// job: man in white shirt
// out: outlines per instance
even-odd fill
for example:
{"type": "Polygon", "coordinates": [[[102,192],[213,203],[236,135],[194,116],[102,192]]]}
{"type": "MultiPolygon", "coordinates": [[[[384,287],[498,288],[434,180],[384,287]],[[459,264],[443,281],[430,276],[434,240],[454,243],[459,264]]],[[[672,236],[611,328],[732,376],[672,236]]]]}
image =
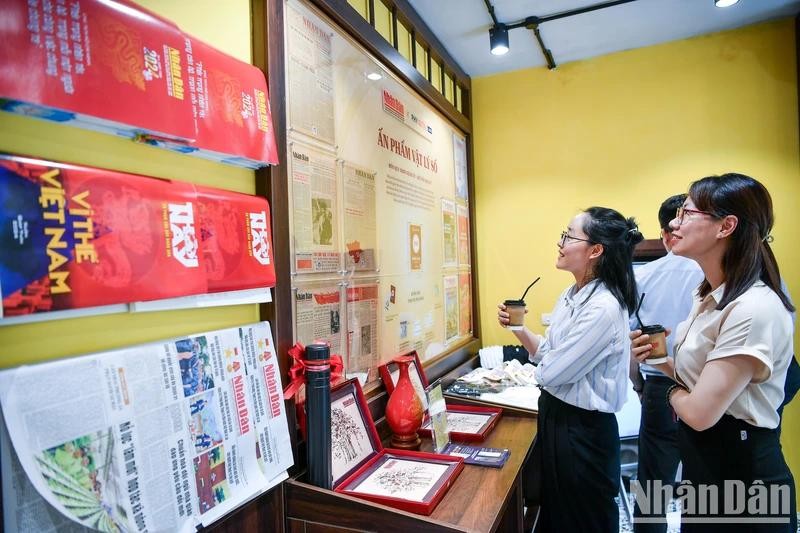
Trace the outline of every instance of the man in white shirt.
{"type": "MultiPolygon", "coordinates": [[[[666,256],[634,269],[639,294],[646,294],[638,314],[644,325],[660,324],[671,331],[688,316],[692,306],[692,295],[704,277],[703,272],[695,261],[672,254],[670,222],[685,199],[686,194],[671,196],[662,203],[658,213],[663,245],[668,252],[666,256]]],[[[636,391],[640,396],[642,408],[638,445],[638,483],[645,489],[651,481],[660,480],[663,485],[674,482],[679,462],[679,454],[677,446],[677,423],[665,399],[666,391],[675,382],[655,369],[631,359],[631,377],[636,391]]],[[[666,531],[666,523],[639,523],[635,518],[642,516],[639,507],[634,505],[634,529],[636,533],[666,531]]],[[[666,337],[668,355],[673,355],[673,334],[666,337]]],[[[641,328],[636,316],[631,313],[630,326],[632,330],[641,328]]],[[[657,515],[646,515],[651,519],[657,515]]]]}

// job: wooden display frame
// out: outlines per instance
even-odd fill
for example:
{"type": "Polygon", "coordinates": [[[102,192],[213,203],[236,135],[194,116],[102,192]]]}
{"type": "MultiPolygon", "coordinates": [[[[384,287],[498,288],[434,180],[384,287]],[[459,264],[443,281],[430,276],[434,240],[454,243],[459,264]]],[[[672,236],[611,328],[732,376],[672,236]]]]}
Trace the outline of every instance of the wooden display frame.
{"type": "Polygon", "coordinates": [[[331,415],[333,488],[337,486],[340,481],[348,477],[360,469],[376,454],[382,449],[382,444],[368,409],[365,397],[357,379],[350,379],[339,384],[331,389],[331,415]],[[350,402],[354,402],[354,406],[360,418],[354,421],[355,428],[362,430],[358,442],[348,442],[354,452],[357,446],[360,450],[367,449],[367,453],[359,455],[349,461],[345,460],[341,466],[337,467],[336,451],[339,446],[336,441],[338,436],[344,437],[341,430],[335,426],[342,421],[342,416],[336,413],[337,406],[347,407],[350,402]]]}
{"type": "MultiPolygon", "coordinates": [[[[338,470],[346,469],[344,474],[334,475],[333,491],[383,504],[417,514],[430,515],[464,467],[463,458],[433,453],[388,449],[384,449],[379,438],[360,385],[357,379],[350,379],[334,387],[331,392],[331,405],[355,402],[355,411],[362,417],[354,423],[364,429],[360,443],[368,444],[369,450],[365,456],[356,458],[338,470]],[[424,486],[428,488],[421,497],[405,498],[368,491],[367,487],[375,484],[376,477],[381,475],[381,470],[388,471],[392,466],[404,463],[418,463],[417,469],[422,468],[421,474],[431,477],[424,486]],[[427,466],[428,472],[423,471],[427,466]]],[[[332,425],[332,434],[341,435],[340,429],[332,425]]],[[[342,419],[332,414],[332,424],[342,419]]]]}
{"type": "MultiPolygon", "coordinates": [[[[430,515],[464,467],[463,457],[423,452],[400,450],[382,450],[379,454],[375,455],[369,462],[341,483],[335,491],[393,507],[417,514],[430,515]],[[419,469],[428,468],[430,476],[435,476],[426,486],[427,490],[423,497],[408,499],[375,493],[366,492],[365,486],[395,465],[417,464],[419,469]],[[430,469],[445,466],[444,470],[438,473],[433,473],[430,469]]],[[[425,471],[408,474],[416,477],[420,473],[425,474],[425,471]]]]}
{"type": "MultiPolygon", "coordinates": [[[[448,417],[454,414],[481,415],[486,415],[486,420],[480,428],[475,432],[471,432],[449,431],[450,441],[473,442],[482,442],[486,437],[494,428],[502,415],[503,409],[499,407],[489,407],[455,404],[447,403],[447,410],[448,417]]],[[[431,437],[430,418],[427,413],[421,427],[418,431],[419,436],[431,437]]]]}

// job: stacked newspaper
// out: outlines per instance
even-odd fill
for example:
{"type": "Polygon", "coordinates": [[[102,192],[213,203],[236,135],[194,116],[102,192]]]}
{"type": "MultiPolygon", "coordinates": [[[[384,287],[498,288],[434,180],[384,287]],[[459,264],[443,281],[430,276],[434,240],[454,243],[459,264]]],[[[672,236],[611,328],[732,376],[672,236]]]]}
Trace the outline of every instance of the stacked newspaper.
{"type": "Polygon", "coordinates": [[[25,366],[0,373],[0,397],[7,433],[2,443],[4,531],[61,531],[75,529],[78,524],[102,531],[191,531],[209,524],[282,481],[293,462],[279,371],[269,324],[262,323],[170,339],[165,341],[33,366],[25,366]]]}

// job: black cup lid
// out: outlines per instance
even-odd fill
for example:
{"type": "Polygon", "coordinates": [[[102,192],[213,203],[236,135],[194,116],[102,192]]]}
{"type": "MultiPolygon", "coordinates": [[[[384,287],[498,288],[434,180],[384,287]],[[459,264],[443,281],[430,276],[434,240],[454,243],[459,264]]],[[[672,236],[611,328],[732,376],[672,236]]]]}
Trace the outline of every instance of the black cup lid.
{"type": "Polygon", "coordinates": [[[653,324],[655,325],[643,326],[641,329],[643,334],[654,334],[664,332],[667,330],[660,324],[653,324]]]}
{"type": "Polygon", "coordinates": [[[525,301],[523,300],[516,300],[510,299],[504,301],[504,305],[509,306],[507,305],[516,306],[525,306],[525,301]]]}
{"type": "Polygon", "coordinates": [[[316,344],[310,344],[305,347],[305,356],[307,360],[321,360],[328,359],[330,354],[330,350],[328,345],[324,344],[314,343],[316,344]]]}

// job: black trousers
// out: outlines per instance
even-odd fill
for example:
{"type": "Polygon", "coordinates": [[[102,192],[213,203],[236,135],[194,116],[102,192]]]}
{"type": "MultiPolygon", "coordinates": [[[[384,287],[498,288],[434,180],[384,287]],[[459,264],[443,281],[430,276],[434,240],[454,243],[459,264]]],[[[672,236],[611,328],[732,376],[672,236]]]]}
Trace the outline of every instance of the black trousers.
{"type": "Polygon", "coordinates": [[[683,468],[683,485],[688,479],[695,490],[701,484],[717,487],[717,514],[713,517],[726,520],[732,518],[739,523],[716,523],[700,522],[690,523],[687,519],[708,519],[708,512],[704,513],[695,504],[695,513],[682,512],[681,532],[793,532],[797,530],[795,482],[783,456],[777,429],[759,428],[725,414],[721,420],[710,429],[703,431],[695,431],[683,422],[679,422],[678,441],[683,468]],[[739,485],[738,497],[734,497],[734,491],[723,488],[739,485]],[[779,520],[788,519],[787,523],[765,523],[765,519],[779,520]]]}
{"type": "Polygon", "coordinates": [[[542,455],[532,454],[533,458],[540,457],[541,484],[540,511],[536,532],[581,532],[617,532],[619,528],[619,509],[615,499],[619,491],[620,467],[620,448],[617,421],[614,414],[582,409],[566,403],[543,390],[540,397],[536,446],[542,455]]]}
{"type": "MultiPolygon", "coordinates": [[[[643,387],[642,396],[641,419],[638,442],[638,462],[637,479],[641,487],[651,487],[653,482],[657,480],[663,485],[674,484],[678,465],[680,461],[677,440],[678,424],[673,415],[672,410],[665,400],[667,389],[675,382],[671,379],[663,376],[652,376],[648,375],[643,387]]],[[[667,523],[645,523],[634,521],[634,532],[639,533],[664,533],[667,527],[667,523]]],[[[664,516],[665,509],[659,509],[655,512],[643,515],[636,499],[634,509],[634,517],[660,518],[664,516]]]]}

